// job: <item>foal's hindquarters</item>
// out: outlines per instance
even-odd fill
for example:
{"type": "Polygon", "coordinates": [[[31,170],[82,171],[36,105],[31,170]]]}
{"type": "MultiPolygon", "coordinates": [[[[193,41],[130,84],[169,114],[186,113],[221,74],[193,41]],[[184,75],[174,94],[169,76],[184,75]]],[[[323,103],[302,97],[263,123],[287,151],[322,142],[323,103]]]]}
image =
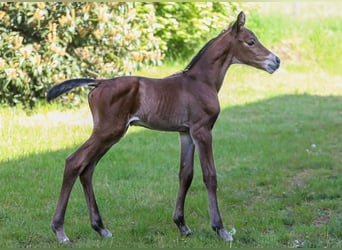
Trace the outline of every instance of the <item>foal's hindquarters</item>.
{"type": "Polygon", "coordinates": [[[114,83],[111,81],[104,81],[101,87],[96,88],[91,91],[89,95],[89,103],[92,113],[94,126],[93,131],[89,139],[75,152],[66,159],[62,186],[60,195],[52,222],[52,229],[55,233],[59,242],[64,243],[69,243],[69,240],[64,231],[64,219],[67,205],[72,188],[78,176],[79,176],[82,185],[89,211],[90,219],[92,227],[103,237],[107,238],[112,236],[111,232],[105,227],[102,221],[93,190],[92,178],[96,165],[101,158],[110,148],[114,144],[120,140],[127,130],[128,126],[127,119],[132,112],[136,109],[136,103],[130,100],[136,100],[138,88],[137,81],[118,81],[114,83]],[[126,120],[121,118],[126,116],[126,120]]]}

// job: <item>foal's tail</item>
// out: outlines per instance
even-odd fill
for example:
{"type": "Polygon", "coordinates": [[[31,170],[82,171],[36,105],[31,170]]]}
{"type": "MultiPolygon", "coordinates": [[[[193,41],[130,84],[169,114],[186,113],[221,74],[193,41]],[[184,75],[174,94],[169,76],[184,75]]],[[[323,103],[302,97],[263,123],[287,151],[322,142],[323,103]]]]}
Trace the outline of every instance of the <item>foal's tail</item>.
{"type": "Polygon", "coordinates": [[[74,88],[84,86],[95,86],[97,85],[97,81],[95,79],[87,78],[80,78],[76,79],[73,79],[65,81],[59,84],[52,87],[47,93],[46,99],[49,102],[59,96],[66,92],[67,92],[74,88]]]}

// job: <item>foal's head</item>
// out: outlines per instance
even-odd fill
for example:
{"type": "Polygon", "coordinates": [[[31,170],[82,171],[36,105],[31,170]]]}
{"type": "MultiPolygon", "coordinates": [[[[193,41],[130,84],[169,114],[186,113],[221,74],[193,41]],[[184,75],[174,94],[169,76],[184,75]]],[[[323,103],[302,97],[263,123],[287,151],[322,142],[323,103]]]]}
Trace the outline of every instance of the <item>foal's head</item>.
{"type": "Polygon", "coordinates": [[[234,38],[232,41],[233,63],[240,63],[249,65],[266,71],[270,73],[275,72],[279,68],[280,64],[280,60],[277,56],[272,53],[261,44],[253,32],[244,27],[245,23],[245,16],[243,12],[240,12],[235,23],[231,27],[231,33],[234,38]]]}

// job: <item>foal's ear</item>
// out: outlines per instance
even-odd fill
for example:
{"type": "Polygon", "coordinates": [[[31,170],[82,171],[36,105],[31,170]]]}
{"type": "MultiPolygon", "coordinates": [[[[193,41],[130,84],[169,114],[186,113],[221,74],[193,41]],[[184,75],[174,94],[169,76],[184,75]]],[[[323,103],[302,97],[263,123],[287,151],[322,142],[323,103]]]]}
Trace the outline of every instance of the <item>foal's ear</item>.
{"type": "Polygon", "coordinates": [[[245,22],[245,14],[241,11],[238,16],[236,22],[233,24],[232,29],[235,34],[237,34],[244,28],[245,22]]]}

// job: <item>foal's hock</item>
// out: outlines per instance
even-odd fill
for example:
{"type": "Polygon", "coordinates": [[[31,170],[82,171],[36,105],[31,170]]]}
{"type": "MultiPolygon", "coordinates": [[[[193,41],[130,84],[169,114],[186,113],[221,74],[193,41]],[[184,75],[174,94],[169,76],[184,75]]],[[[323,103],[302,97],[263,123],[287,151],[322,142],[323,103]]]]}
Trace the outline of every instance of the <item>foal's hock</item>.
{"type": "Polygon", "coordinates": [[[52,229],[60,243],[70,243],[69,239],[64,231],[64,218],[70,194],[77,177],[79,177],[83,188],[89,210],[92,227],[103,237],[111,237],[111,233],[104,225],[96,201],[92,184],[92,176],[97,163],[106,152],[123,137],[129,126],[134,125],[157,130],[179,132],[181,147],[180,159],[179,188],[173,218],[182,235],[190,235],[191,231],[185,221],[184,206],[186,195],[193,178],[194,150],[197,148],[203,175],[203,180],[207,189],[210,212],[210,220],[212,228],[224,241],[233,241],[232,235],[226,231],[223,225],[218,206],[216,191],[217,187],[217,181],[212,149],[212,129],[220,111],[218,92],[222,85],[225,74],[230,65],[236,63],[249,65],[272,73],[280,67],[280,59],[263,46],[252,32],[244,27],[245,21],[245,15],[241,11],[234,24],[206,44],[182,72],[162,79],[155,79],[135,76],[121,77],[110,79],[94,79],[84,78],[68,80],[53,87],[47,92],[47,100],[51,100],[68,91],[80,86],[89,86],[93,87],[89,94],[89,103],[93,118],[93,130],[89,139],[75,152],[66,159],[63,181],[59,198],[52,222],[52,229]]]}

